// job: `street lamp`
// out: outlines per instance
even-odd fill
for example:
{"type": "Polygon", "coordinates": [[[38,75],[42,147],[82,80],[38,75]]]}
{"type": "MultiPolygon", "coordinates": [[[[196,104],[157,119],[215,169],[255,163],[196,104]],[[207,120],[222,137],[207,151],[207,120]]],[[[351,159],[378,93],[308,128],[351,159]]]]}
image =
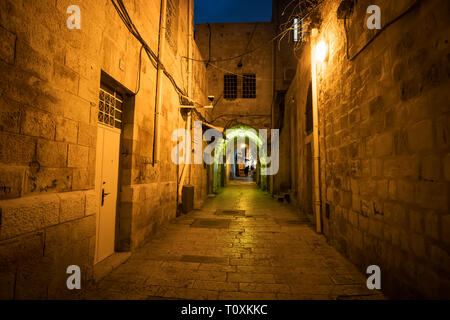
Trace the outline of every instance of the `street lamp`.
{"type": "Polygon", "coordinates": [[[319,41],[321,42],[317,43],[315,53],[315,57],[318,62],[323,62],[327,59],[328,53],[328,47],[325,41],[319,41]]]}

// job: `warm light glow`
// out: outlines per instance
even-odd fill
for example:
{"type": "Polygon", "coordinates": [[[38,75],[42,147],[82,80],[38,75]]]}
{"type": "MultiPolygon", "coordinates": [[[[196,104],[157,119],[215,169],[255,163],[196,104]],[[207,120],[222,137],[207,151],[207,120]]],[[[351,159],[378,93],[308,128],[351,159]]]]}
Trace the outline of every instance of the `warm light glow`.
{"type": "Polygon", "coordinates": [[[326,58],[328,53],[328,49],[327,45],[323,40],[316,45],[315,55],[316,59],[318,62],[322,62],[325,61],[326,58]]]}
{"type": "Polygon", "coordinates": [[[293,28],[294,28],[293,36],[293,40],[294,42],[298,42],[299,40],[299,23],[298,18],[294,18],[294,24],[293,28]]]}
{"type": "Polygon", "coordinates": [[[247,146],[245,144],[241,144],[241,148],[245,148],[247,146]]]}

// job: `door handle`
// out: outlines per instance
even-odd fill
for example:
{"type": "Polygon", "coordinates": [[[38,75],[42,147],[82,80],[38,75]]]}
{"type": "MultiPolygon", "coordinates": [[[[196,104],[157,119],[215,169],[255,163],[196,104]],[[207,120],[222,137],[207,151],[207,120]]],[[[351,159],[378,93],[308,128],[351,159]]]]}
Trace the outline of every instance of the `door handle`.
{"type": "Polygon", "coordinates": [[[105,197],[109,195],[111,193],[105,193],[105,191],[106,190],[102,189],[102,199],[101,203],[102,207],[104,205],[104,201],[105,197]]]}

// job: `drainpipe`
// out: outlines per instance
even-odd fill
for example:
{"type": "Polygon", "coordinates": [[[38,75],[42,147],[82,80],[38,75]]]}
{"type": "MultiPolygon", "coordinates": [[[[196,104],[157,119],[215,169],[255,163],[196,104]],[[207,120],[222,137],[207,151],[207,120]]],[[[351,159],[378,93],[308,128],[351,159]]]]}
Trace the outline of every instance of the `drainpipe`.
{"type": "MultiPolygon", "coordinates": [[[[321,214],[320,184],[319,177],[319,165],[320,161],[319,148],[319,133],[318,112],[317,89],[317,69],[315,57],[315,41],[311,41],[311,58],[312,80],[312,91],[313,113],[313,145],[314,149],[313,153],[314,171],[314,201],[316,224],[316,233],[322,233],[321,214]]],[[[313,28],[312,37],[317,38],[318,30],[313,28]]]]}
{"type": "Polygon", "coordinates": [[[190,186],[191,182],[191,172],[192,166],[191,166],[193,158],[192,155],[192,141],[191,124],[191,115],[192,111],[189,111],[187,118],[187,130],[190,134],[190,141],[186,139],[186,155],[188,151],[189,152],[191,157],[190,156],[190,160],[189,164],[186,164],[189,166],[188,171],[188,183],[190,186]]]}
{"type": "MultiPolygon", "coordinates": [[[[188,57],[187,61],[188,65],[187,80],[187,94],[190,99],[192,96],[192,63],[192,59],[191,40],[192,35],[191,24],[191,10],[192,0],[188,0],[188,16],[187,20],[188,26],[187,30],[188,34],[187,41],[187,52],[186,56],[188,57]]],[[[185,150],[183,167],[181,171],[181,176],[177,177],[177,189],[178,187],[177,196],[179,197],[184,181],[185,176],[188,175],[188,184],[190,184],[191,174],[191,164],[186,164],[187,158],[187,152],[191,152],[191,163],[192,161],[192,144],[191,146],[192,138],[191,134],[191,141],[185,139],[185,145],[184,150],[185,150]]],[[[187,117],[185,125],[185,129],[187,132],[191,132],[191,110],[187,113],[187,117]]]]}
{"type": "MultiPolygon", "coordinates": [[[[278,63],[277,41],[273,41],[272,46],[272,93],[271,116],[271,129],[280,129],[275,127],[275,114],[274,110],[276,105],[277,91],[277,78],[278,70],[277,61],[278,63]]],[[[274,187],[275,176],[271,174],[267,180],[268,185],[267,190],[272,196],[274,193],[274,187]]],[[[279,9],[279,2],[277,1],[275,2],[276,8],[276,13],[280,12],[279,9]]],[[[260,182],[262,177],[260,174],[259,176],[260,182]]],[[[261,173],[261,166],[258,172],[261,173]]],[[[262,183],[260,183],[261,188],[262,183]]]]}
{"type": "MultiPolygon", "coordinates": [[[[156,78],[155,108],[155,113],[154,136],[153,159],[153,165],[157,164],[160,158],[160,121],[162,105],[162,70],[158,64],[156,78]]],[[[158,42],[158,49],[157,56],[159,61],[161,61],[164,55],[165,43],[166,17],[166,0],[161,0],[160,11],[159,31],[158,42]]]]}
{"type": "MultiPolygon", "coordinates": [[[[188,12],[187,21],[188,25],[187,30],[188,34],[187,43],[188,68],[187,75],[188,76],[187,83],[188,88],[187,89],[187,93],[189,98],[193,99],[192,92],[192,80],[193,82],[192,73],[192,62],[193,64],[192,58],[193,54],[192,45],[192,34],[193,30],[191,30],[191,1],[193,0],[188,0],[188,12]]],[[[191,160],[189,164],[189,185],[191,184],[192,158],[192,133],[191,135],[191,141],[186,141],[187,146],[185,150],[191,154],[191,160]]],[[[191,132],[191,120],[192,110],[190,110],[188,114],[187,121],[187,128],[188,132],[191,132]]]]}

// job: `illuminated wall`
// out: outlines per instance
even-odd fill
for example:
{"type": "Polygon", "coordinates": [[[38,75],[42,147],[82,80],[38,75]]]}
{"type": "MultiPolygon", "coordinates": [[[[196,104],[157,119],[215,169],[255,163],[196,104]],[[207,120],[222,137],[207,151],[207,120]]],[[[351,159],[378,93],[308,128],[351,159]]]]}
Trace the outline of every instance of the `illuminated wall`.
{"type": "MultiPolygon", "coordinates": [[[[81,267],[83,287],[93,278],[96,231],[97,196],[94,191],[97,116],[101,70],[133,94],[138,88],[140,44],[125,27],[110,1],[78,1],[81,17],[81,29],[67,29],[69,1],[17,1],[7,0],[0,3],[0,146],[0,298],[44,298],[61,297],[69,293],[65,285],[67,265],[77,265],[81,267]]],[[[177,166],[171,162],[170,154],[175,143],[169,140],[174,129],[185,127],[186,118],[179,113],[179,99],[167,77],[162,76],[161,145],[161,159],[156,165],[152,166],[154,130],[156,77],[155,69],[143,51],[141,65],[139,93],[133,98],[133,110],[129,109],[124,112],[124,127],[122,127],[116,249],[123,251],[132,250],[142,245],[160,226],[176,216],[177,198],[177,166]]],[[[204,66],[193,65],[192,79],[188,80],[187,54],[188,34],[193,35],[193,7],[188,12],[188,1],[171,1],[180,4],[171,18],[170,45],[166,46],[162,61],[179,86],[186,90],[191,80],[194,99],[205,104],[206,78],[204,66]]],[[[125,2],[128,11],[140,33],[153,50],[157,52],[160,5],[160,1],[142,1],[125,2]]],[[[206,194],[206,169],[200,166],[192,166],[191,183],[195,186],[197,203],[201,202],[206,194]]],[[[191,49],[195,58],[203,59],[193,41],[191,49]]]]}
{"type": "MultiPolygon", "coordinates": [[[[325,1],[320,7],[321,22],[315,43],[322,40],[328,44],[328,59],[317,65],[319,120],[320,176],[323,231],[331,243],[363,270],[374,263],[382,268],[382,290],[391,297],[449,297],[450,247],[449,182],[449,150],[448,65],[448,1],[424,1],[400,19],[394,20],[415,1],[358,1],[353,13],[348,19],[348,36],[344,29],[344,20],[337,17],[337,10],[341,1],[325,1]],[[366,47],[374,33],[365,29],[366,9],[370,4],[378,4],[382,11],[382,25],[395,21],[366,47]],[[349,48],[349,60],[347,56],[347,43],[349,48]]],[[[298,168],[296,177],[297,201],[302,209],[306,207],[307,142],[305,112],[308,88],[311,77],[311,47],[308,41],[302,50],[296,77],[289,90],[286,100],[290,115],[295,115],[298,126],[292,148],[297,150],[298,168]]]]}

